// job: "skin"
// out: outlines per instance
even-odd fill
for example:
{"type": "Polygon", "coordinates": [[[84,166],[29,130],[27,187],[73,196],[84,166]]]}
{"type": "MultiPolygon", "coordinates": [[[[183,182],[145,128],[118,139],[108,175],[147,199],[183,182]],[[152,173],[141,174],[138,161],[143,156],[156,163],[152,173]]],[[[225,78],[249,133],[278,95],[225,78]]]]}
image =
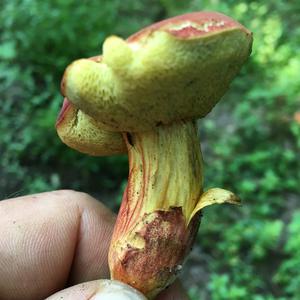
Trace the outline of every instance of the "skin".
{"type": "MultiPolygon", "coordinates": [[[[61,190],[0,201],[0,299],[21,300],[43,299],[54,300],[58,299],[71,300],[91,300],[97,292],[98,283],[96,279],[109,278],[109,272],[107,262],[107,254],[115,220],[115,215],[100,202],[86,194],[68,190],[61,190]]],[[[157,300],[187,300],[188,298],[177,281],[157,297],[157,300]]]]}

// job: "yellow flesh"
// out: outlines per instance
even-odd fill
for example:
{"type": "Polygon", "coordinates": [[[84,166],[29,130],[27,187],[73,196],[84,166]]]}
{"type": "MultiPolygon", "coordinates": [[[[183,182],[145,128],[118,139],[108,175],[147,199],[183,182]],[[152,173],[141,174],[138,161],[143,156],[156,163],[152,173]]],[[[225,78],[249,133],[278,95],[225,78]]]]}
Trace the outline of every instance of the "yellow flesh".
{"type": "Polygon", "coordinates": [[[83,111],[97,119],[106,128],[110,130],[135,132],[150,130],[158,124],[168,124],[180,120],[188,120],[205,116],[219,100],[228,88],[229,84],[249,55],[252,42],[247,33],[239,29],[229,29],[222,32],[209,34],[199,39],[181,40],[164,31],[158,31],[138,42],[130,43],[114,36],[107,39],[103,46],[103,59],[99,62],[83,59],[76,61],[68,67],[65,76],[65,93],[69,100],[83,111]]]}
{"type": "Polygon", "coordinates": [[[95,156],[100,156],[117,154],[126,153],[126,146],[121,134],[116,132],[112,132],[105,130],[92,118],[74,107],[69,107],[64,116],[57,126],[57,132],[62,141],[70,147],[80,152],[95,156]]]}

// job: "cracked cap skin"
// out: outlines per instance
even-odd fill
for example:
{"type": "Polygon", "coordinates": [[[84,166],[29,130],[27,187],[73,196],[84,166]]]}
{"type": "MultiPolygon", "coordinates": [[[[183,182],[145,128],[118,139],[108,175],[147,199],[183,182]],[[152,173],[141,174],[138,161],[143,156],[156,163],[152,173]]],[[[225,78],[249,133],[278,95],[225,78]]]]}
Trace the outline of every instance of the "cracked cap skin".
{"type": "Polygon", "coordinates": [[[105,156],[117,154],[122,154],[127,152],[125,143],[120,133],[108,131],[100,127],[102,126],[98,122],[91,117],[87,115],[73,105],[65,98],[59,115],[57,119],[56,126],[57,132],[61,140],[70,147],[80,152],[93,156],[105,156]]]}

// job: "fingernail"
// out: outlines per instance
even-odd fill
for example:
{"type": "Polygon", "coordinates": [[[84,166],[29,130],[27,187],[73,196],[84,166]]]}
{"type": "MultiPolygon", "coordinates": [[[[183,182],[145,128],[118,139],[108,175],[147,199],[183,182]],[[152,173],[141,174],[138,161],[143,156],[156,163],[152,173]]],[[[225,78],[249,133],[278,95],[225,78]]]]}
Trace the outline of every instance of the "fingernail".
{"type": "Polygon", "coordinates": [[[90,300],[147,300],[144,295],[128,285],[122,283],[118,281],[110,280],[101,280],[99,288],[97,292],[90,300]]]}

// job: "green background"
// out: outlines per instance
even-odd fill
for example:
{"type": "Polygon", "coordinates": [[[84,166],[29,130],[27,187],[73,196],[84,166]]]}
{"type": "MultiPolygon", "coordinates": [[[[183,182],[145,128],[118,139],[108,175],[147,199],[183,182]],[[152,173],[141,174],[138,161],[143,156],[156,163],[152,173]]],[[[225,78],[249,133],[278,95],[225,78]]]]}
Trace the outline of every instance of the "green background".
{"type": "Polygon", "coordinates": [[[227,1],[119,0],[99,1],[55,0],[49,1],[27,0],[1,0],[0,8],[0,199],[61,188],[69,188],[87,192],[102,200],[116,211],[126,182],[128,168],[126,156],[95,158],[77,153],[63,145],[56,134],[54,123],[62,101],[59,86],[64,69],[73,59],[100,54],[103,40],[108,35],[115,34],[125,37],[146,25],[170,16],[198,10],[214,10],[222,12],[238,20],[254,33],[254,43],[252,55],[221,102],[207,118],[199,121],[201,141],[205,163],[205,188],[217,186],[232,190],[242,198],[243,207],[215,206],[205,210],[197,242],[184,269],[182,278],[193,300],[252,299],[256,300],[287,299],[300,299],[300,102],[300,1],[227,1]]]}

